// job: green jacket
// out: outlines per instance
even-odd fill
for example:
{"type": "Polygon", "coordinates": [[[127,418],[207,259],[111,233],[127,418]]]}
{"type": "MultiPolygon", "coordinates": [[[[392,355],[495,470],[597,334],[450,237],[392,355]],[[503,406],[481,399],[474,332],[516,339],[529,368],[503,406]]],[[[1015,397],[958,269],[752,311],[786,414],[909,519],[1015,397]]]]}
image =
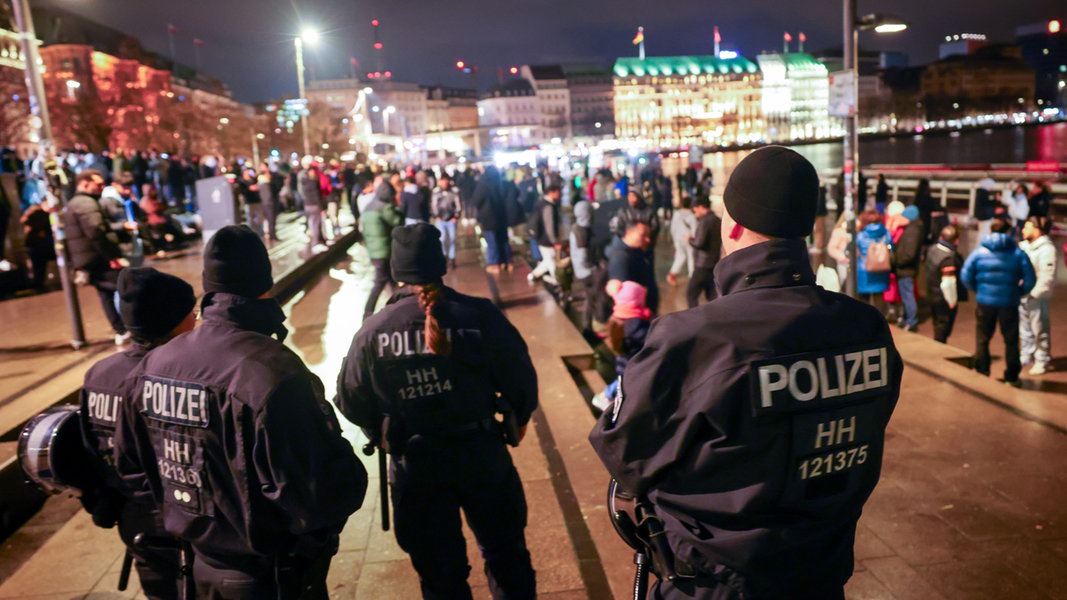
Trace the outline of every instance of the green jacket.
{"type": "Polygon", "coordinates": [[[360,222],[365,246],[371,259],[389,259],[391,254],[391,233],[393,228],[403,223],[403,215],[397,207],[392,205],[384,205],[376,201],[369,206],[367,211],[360,215],[360,222]]]}

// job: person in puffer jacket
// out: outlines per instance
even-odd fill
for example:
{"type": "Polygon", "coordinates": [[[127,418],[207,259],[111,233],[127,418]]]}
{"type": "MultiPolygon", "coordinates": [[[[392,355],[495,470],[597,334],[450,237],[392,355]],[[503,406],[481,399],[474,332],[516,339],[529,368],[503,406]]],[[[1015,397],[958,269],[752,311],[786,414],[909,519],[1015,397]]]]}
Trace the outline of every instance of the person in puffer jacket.
{"type": "Polygon", "coordinates": [[[976,350],[973,364],[974,370],[989,376],[990,365],[989,342],[998,323],[1005,343],[1005,361],[1004,382],[1015,387],[1021,387],[1018,377],[1021,369],[1019,334],[1019,307],[1021,297],[1029,293],[1036,283],[1035,271],[1026,253],[1019,248],[1011,234],[1012,226],[1006,219],[999,217],[992,219],[991,232],[981,238],[981,246],[969,255],[963,266],[961,279],[965,286],[976,293],[976,350]]]}

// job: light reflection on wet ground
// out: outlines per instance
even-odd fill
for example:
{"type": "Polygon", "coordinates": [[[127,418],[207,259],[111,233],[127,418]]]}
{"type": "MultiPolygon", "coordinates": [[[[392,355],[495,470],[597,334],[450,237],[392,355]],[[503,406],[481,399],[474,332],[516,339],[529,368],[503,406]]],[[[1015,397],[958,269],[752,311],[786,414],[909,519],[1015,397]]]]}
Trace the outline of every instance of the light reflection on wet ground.
{"type": "MultiPolygon", "coordinates": [[[[373,268],[363,244],[356,244],[349,250],[347,259],[337,264],[312,287],[307,289],[283,307],[287,317],[286,325],[291,332],[285,343],[301,356],[308,368],[322,380],[328,401],[332,401],[336,388],[337,377],[354,335],[361,325],[364,306],[372,286],[373,268]]],[[[338,414],[345,435],[358,451],[367,440],[357,427],[338,414]]],[[[387,299],[388,288],[382,295],[380,303],[387,299]]]]}

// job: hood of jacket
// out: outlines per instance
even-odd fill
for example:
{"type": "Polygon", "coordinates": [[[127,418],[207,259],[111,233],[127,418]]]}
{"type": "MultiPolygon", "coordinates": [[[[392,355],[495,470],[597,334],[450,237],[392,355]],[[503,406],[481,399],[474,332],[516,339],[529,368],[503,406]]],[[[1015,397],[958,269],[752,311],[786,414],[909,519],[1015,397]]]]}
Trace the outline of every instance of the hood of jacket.
{"type": "Polygon", "coordinates": [[[887,234],[887,228],[881,223],[876,222],[868,225],[860,232],[872,238],[880,238],[887,234]]]}
{"type": "Polygon", "coordinates": [[[1017,245],[1014,239],[1010,234],[1004,233],[990,233],[983,236],[981,240],[981,245],[991,251],[998,252],[1008,251],[1014,249],[1017,245]]]}

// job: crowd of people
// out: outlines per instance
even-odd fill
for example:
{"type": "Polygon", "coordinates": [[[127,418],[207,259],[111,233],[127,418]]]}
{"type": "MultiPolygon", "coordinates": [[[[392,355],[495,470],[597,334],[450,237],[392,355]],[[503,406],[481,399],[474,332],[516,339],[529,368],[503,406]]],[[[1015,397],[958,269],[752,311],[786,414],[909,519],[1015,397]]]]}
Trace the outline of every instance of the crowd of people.
{"type": "MultiPolygon", "coordinates": [[[[959,249],[961,235],[960,226],[950,223],[944,208],[932,199],[929,181],[923,178],[907,204],[897,200],[885,203],[884,213],[873,207],[858,214],[855,229],[856,266],[855,283],[858,295],[878,308],[900,328],[917,332],[919,321],[919,298],[925,298],[930,310],[934,339],[944,344],[952,333],[960,304],[974,294],[976,302],[976,346],[973,367],[982,374],[990,375],[989,342],[998,324],[1006,346],[1004,382],[1019,387],[1021,365],[1030,365],[1028,375],[1041,376],[1050,368],[1050,301],[1057,268],[1055,248],[1049,236],[1053,226],[1049,213],[1051,198],[1046,184],[1038,183],[1033,186],[1034,193],[1026,197],[1026,185],[1013,181],[1007,183],[998,199],[995,180],[987,176],[978,182],[974,216],[978,223],[978,244],[966,258],[959,249]]],[[[850,238],[842,216],[830,237],[826,252],[837,266],[833,287],[843,288],[848,277],[850,238]]],[[[877,197],[884,198],[885,179],[880,175],[877,197]]]]}
{"type": "MultiPolygon", "coordinates": [[[[961,235],[923,181],[909,202],[887,201],[880,178],[873,207],[857,215],[853,247],[844,220],[834,227],[826,247],[835,269],[812,269],[824,199],[813,165],[791,149],[771,147],[755,151],[737,166],[713,207],[711,171],[691,165],[673,181],[655,167],[629,175],[609,169],[568,174],[522,166],[450,169],[356,166],[306,157],[297,164],[234,164],[210,173],[229,173],[247,225],[224,227],[205,244],[200,326],[192,315],[196,301],[188,284],[150,268],[133,266],[122,243],[137,239],[151,251],[181,242],[182,224],[169,219],[196,193],[137,179],[138,153],[124,153],[121,165],[94,162],[48,184],[46,194],[64,193],[62,222],[73,270],[98,296],[123,352],[102,361],[86,374],[81,407],[86,440],[97,460],[81,499],[99,526],[118,526],[150,598],[178,598],[184,553],[199,598],[326,597],[325,578],[345,520],[363,504],[368,477],[345,440],[319,380],[285,345],[285,315],[268,294],[273,282],[267,245],[277,240],[277,216],[284,209],[303,213],[310,252],[320,251],[341,233],[339,214],[346,207],[355,218],[375,274],[361,324],[339,373],[335,406],[392,460],[389,473],[398,545],[409,554],[425,598],[470,598],[461,511],[479,543],[494,597],[534,598],[537,581],[525,540],[527,501],[506,444],[518,445],[537,404],[537,376],[522,336],[488,300],[465,296],[443,283],[456,264],[457,238],[475,230],[488,276],[507,277],[518,253],[529,252],[531,285],[541,279],[567,301],[582,283],[581,327],[616,353],[616,377],[592,400],[601,415],[589,439],[609,472],[626,490],[655,504],[681,578],[657,582],[657,597],[771,597],[839,598],[851,572],[856,520],[879,475],[885,430],[898,396],[903,367],[889,325],[916,332],[924,296],[938,342],[949,339],[960,304],[975,294],[978,336],[973,368],[990,374],[989,341],[998,325],[1007,347],[1005,382],[1017,386],[1023,364],[1036,377],[1051,369],[1050,300],[1057,266],[1047,207],[1028,198],[1025,216],[1014,184],[995,207],[978,247],[965,258],[958,248],[961,235]],[[677,287],[687,277],[686,310],[662,316],[655,252],[665,228],[674,254],[664,282],[677,287]],[[835,293],[854,277],[861,302],[835,293]],[[104,397],[121,404],[101,411],[104,397]]],[[[205,162],[178,160],[168,167],[201,173],[205,162]]],[[[979,184],[981,204],[996,196],[993,180],[979,184]]]]}

